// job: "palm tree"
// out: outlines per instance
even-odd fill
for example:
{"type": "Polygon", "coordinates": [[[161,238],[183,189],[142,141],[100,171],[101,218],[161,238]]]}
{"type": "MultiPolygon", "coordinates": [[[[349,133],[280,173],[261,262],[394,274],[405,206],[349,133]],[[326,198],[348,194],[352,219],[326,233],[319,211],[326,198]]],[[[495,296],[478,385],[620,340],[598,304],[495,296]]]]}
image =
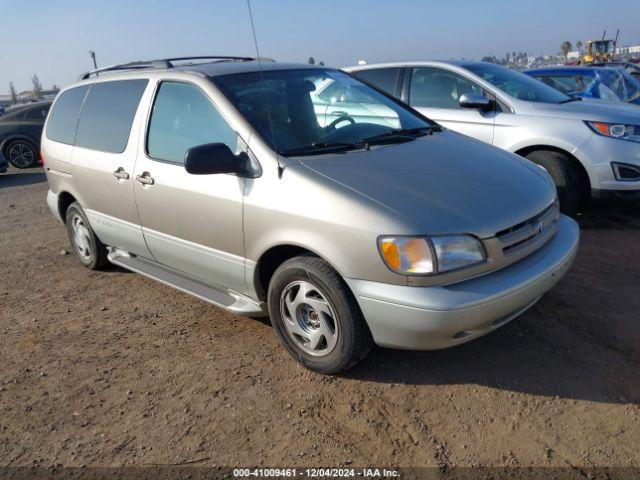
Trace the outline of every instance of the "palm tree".
{"type": "Polygon", "coordinates": [[[560,49],[564,56],[567,57],[568,53],[572,50],[572,46],[571,42],[567,41],[566,41],[561,44],[560,49]]]}
{"type": "Polygon", "coordinates": [[[578,40],[576,43],[576,49],[579,51],[581,51],[583,45],[582,41],[578,40]]]}

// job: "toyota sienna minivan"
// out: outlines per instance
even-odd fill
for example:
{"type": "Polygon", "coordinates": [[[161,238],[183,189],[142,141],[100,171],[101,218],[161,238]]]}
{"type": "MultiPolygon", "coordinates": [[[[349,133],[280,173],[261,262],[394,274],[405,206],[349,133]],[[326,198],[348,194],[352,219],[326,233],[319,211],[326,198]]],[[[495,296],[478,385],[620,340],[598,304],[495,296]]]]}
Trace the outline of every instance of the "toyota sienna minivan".
{"type": "Polygon", "coordinates": [[[317,373],[337,373],[362,360],[373,345],[403,349],[437,349],[457,345],[493,331],[528,309],[566,273],[577,251],[579,232],[576,222],[560,214],[555,186],[546,171],[520,157],[443,128],[398,101],[338,70],[308,65],[281,64],[237,57],[166,60],[122,65],[88,73],[58,95],[48,117],[42,139],[42,155],[49,183],[48,206],[66,226],[73,249],[84,266],[97,270],[109,262],[157,280],[237,314],[259,317],[268,314],[280,342],[298,362],[317,373]],[[329,87],[359,104],[349,115],[321,94],[329,87]]]}

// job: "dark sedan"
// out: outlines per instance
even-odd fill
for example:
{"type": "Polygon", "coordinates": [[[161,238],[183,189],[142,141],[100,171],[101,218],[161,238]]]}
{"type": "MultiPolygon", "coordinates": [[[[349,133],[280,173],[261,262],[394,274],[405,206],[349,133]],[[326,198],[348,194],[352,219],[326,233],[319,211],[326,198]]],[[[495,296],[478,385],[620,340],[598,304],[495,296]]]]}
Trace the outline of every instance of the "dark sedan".
{"type": "Polygon", "coordinates": [[[26,106],[13,108],[0,117],[0,151],[9,163],[18,168],[27,168],[37,166],[39,162],[40,139],[45,120],[52,102],[38,102],[26,106]]]}

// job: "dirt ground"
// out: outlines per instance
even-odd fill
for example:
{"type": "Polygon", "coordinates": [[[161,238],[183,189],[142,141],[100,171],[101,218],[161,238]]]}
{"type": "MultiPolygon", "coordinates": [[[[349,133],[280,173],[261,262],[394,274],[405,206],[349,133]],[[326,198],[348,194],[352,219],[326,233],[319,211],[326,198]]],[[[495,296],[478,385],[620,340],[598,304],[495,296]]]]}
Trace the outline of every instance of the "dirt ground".
{"type": "Polygon", "coordinates": [[[10,170],[0,181],[0,466],[123,466],[138,465],[271,466],[437,466],[443,469],[458,466],[558,466],[563,467],[640,466],[640,205],[598,204],[579,216],[583,235],[577,260],[568,275],[530,311],[496,333],[456,348],[442,351],[412,352],[375,349],[363,363],[342,377],[324,377],[303,370],[286,355],[267,322],[235,316],[141,276],[115,268],[102,272],[86,271],[70,253],[65,229],[52,218],[45,203],[46,179],[40,169],[24,171],[10,170]]]}

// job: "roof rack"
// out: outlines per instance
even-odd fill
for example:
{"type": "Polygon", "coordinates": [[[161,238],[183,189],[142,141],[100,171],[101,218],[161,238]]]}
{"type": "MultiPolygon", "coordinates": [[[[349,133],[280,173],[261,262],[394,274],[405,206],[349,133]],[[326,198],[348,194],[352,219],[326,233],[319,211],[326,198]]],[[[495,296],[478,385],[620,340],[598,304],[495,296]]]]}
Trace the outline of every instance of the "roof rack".
{"type": "MultiPolygon", "coordinates": [[[[175,68],[174,62],[181,62],[193,60],[211,60],[212,62],[237,61],[253,61],[258,60],[258,57],[221,56],[218,55],[213,55],[209,56],[202,56],[180,57],[171,58],[147,61],[136,61],[123,64],[114,65],[89,71],[84,73],[79,76],[79,80],[84,80],[89,78],[93,75],[98,76],[99,73],[124,70],[153,69],[166,69],[175,68]]],[[[272,59],[264,58],[260,58],[261,60],[272,61],[272,59]]]]}

